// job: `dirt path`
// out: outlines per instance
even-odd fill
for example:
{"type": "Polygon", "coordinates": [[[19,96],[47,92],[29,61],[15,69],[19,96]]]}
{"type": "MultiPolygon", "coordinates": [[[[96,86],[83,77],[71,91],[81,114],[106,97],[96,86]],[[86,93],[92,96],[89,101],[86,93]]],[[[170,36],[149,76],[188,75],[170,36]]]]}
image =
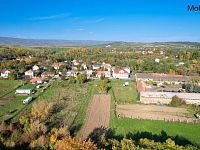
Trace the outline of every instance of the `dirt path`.
{"type": "Polygon", "coordinates": [[[87,114],[86,120],[80,132],[80,137],[79,135],[80,140],[85,140],[88,136],[95,128],[103,127],[107,127],[109,126],[110,110],[111,95],[107,95],[103,94],[105,95],[94,95],[92,102],[88,109],[87,114]]]}

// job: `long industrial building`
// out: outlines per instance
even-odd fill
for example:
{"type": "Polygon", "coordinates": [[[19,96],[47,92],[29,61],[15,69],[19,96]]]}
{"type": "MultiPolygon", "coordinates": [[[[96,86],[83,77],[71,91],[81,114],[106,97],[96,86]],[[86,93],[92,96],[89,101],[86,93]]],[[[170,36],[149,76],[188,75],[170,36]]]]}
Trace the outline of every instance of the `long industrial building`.
{"type": "Polygon", "coordinates": [[[143,92],[140,92],[140,100],[141,102],[146,104],[155,103],[169,104],[171,101],[173,96],[177,96],[186,102],[186,104],[195,104],[200,105],[200,93],[185,93],[169,92],[150,92],[144,91],[146,92],[141,91],[143,92]]]}

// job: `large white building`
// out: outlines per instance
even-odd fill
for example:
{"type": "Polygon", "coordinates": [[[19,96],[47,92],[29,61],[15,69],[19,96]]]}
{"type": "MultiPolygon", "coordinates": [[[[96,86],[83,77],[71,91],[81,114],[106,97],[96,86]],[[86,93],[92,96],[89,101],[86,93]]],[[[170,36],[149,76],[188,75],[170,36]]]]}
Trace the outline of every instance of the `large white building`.
{"type": "Polygon", "coordinates": [[[123,70],[117,69],[113,69],[113,75],[112,73],[113,78],[120,79],[129,79],[129,74],[126,70],[122,69],[123,70]]]}
{"type": "Polygon", "coordinates": [[[186,102],[186,104],[195,104],[200,105],[200,93],[186,93],[170,92],[140,92],[140,100],[141,102],[146,104],[155,103],[169,104],[171,101],[173,96],[177,96],[186,102]]]}

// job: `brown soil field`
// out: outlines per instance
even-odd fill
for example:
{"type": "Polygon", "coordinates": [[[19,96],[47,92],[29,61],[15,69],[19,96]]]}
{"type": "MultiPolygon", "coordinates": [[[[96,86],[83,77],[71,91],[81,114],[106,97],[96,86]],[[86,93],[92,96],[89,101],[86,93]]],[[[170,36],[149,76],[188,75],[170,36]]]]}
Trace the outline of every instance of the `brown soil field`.
{"type": "Polygon", "coordinates": [[[116,110],[118,117],[126,117],[136,119],[141,119],[160,120],[171,121],[182,122],[192,122],[196,119],[194,118],[185,117],[190,113],[184,108],[180,108],[165,106],[147,105],[133,104],[135,105],[118,105],[116,106],[116,110]]]}
{"type": "Polygon", "coordinates": [[[9,103],[12,98],[10,97],[2,97],[4,98],[0,98],[0,105],[4,105],[8,103],[8,101],[9,103]]]}
{"type": "Polygon", "coordinates": [[[102,95],[94,95],[93,99],[91,103],[91,104],[88,109],[87,114],[86,120],[80,132],[80,137],[79,135],[80,140],[84,140],[87,139],[88,135],[96,128],[98,128],[102,127],[107,128],[109,125],[110,112],[110,108],[111,96],[109,95],[104,94],[102,95]]]}

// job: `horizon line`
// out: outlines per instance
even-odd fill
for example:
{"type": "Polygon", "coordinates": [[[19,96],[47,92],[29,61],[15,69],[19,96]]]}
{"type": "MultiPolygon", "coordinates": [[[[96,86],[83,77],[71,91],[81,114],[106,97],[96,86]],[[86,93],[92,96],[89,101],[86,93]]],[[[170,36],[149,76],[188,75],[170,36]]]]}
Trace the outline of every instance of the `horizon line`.
{"type": "Polygon", "coordinates": [[[5,36],[0,36],[0,38],[11,38],[25,40],[50,40],[65,41],[93,41],[108,42],[117,42],[132,43],[171,43],[169,42],[174,43],[185,43],[189,42],[196,43],[200,43],[200,41],[183,41],[185,40],[181,41],[182,40],[176,41],[129,41],[123,40],[125,41],[119,40],[102,40],[86,39],[64,39],[56,38],[58,39],[48,38],[31,38],[21,37],[5,36]]]}

